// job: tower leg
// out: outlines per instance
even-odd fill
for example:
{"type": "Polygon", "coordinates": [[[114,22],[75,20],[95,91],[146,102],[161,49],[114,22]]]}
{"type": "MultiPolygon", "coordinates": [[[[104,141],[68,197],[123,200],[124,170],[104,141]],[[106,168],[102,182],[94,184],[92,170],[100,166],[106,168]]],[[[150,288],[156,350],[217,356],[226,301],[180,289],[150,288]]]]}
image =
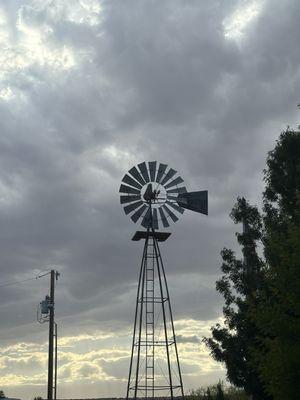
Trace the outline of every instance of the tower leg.
{"type": "MultiPolygon", "coordinates": [[[[159,282],[160,291],[162,302],[161,304],[163,317],[164,327],[165,342],[167,358],[168,372],[169,376],[170,394],[171,399],[173,399],[173,391],[172,376],[170,360],[169,345],[166,316],[164,297],[163,289],[161,272],[161,268],[158,256],[158,252],[157,250],[158,244],[155,239],[154,241],[154,245],[155,253],[157,261],[157,267],[159,282]]],[[[167,288],[167,283],[165,280],[165,285],[167,288]]]]}
{"type": "MultiPolygon", "coordinates": [[[[132,378],[132,373],[135,347],[137,346],[136,340],[137,326],[139,329],[139,334],[138,345],[140,342],[141,331],[142,317],[142,306],[143,302],[139,300],[143,297],[144,287],[145,263],[146,258],[148,241],[146,237],[143,253],[142,259],[139,276],[136,304],[134,321],[134,325],[132,345],[131,356],[129,370],[129,375],[128,379],[126,399],[130,398],[130,390],[132,390],[131,382],[132,378]],[[139,321],[137,320],[139,316],[139,321]]],[[[138,358],[134,391],[134,398],[136,398],[137,393],[137,389],[138,373],[139,365],[140,351],[138,354],[138,358]]]]}
{"type": "Polygon", "coordinates": [[[163,277],[165,282],[166,292],[168,300],[169,311],[171,326],[174,341],[174,345],[176,357],[176,362],[178,371],[181,397],[184,398],[183,382],[182,377],[180,365],[176,339],[174,324],[171,305],[170,297],[166,278],[165,271],[160,251],[157,240],[156,242],[156,249],[159,262],[163,275],[163,277]]]}

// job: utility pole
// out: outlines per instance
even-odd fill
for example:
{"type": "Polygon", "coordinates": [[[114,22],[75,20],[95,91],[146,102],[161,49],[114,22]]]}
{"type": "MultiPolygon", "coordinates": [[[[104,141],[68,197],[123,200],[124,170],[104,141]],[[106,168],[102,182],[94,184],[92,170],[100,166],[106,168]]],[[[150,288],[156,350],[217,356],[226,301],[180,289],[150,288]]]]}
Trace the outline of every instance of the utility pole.
{"type": "Polygon", "coordinates": [[[54,334],[55,338],[55,351],[54,349],[55,355],[55,360],[54,377],[54,399],[56,400],[57,398],[57,324],[55,321],[55,330],[54,334]]]}
{"type": "Polygon", "coordinates": [[[48,391],[47,400],[53,400],[53,382],[54,352],[54,338],[55,334],[54,330],[55,300],[55,280],[59,279],[58,278],[59,274],[56,270],[51,270],[50,277],[50,293],[49,316],[49,340],[48,363],[48,391]]]}

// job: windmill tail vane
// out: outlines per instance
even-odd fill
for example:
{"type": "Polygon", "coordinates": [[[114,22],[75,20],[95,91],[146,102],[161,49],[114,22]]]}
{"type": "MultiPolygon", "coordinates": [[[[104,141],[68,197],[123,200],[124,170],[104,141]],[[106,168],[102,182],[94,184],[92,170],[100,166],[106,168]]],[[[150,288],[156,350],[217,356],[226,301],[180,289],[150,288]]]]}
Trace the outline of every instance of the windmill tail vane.
{"type": "Polygon", "coordinates": [[[178,195],[177,200],[178,205],[189,210],[207,215],[208,215],[208,192],[209,191],[205,190],[204,191],[200,191],[183,193],[178,195]]]}

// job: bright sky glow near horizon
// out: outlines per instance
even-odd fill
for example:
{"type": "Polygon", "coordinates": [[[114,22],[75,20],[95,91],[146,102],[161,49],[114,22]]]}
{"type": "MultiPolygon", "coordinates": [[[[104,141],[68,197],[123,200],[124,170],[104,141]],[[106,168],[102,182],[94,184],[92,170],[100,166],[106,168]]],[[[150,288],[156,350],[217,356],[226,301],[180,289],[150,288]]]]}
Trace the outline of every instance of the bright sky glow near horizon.
{"type": "Polygon", "coordinates": [[[7,396],[30,400],[37,396],[46,397],[47,373],[47,324],[36,323],[36,306],[48,292],[49,276],[21,284],[1,287],[5,283],[31,278],[55,265],[61,274],[56,289],[56,318],[59,329],[58,398],[124,397],[126,388],[141,245],[130,240],[137,228],[124,213],[119,203],[119,184],[126,171],[141,161],[159,160],[178,170],[188,190],[209,190],[209,217],[186,212],[171,229],[172,235],[162,247],[173,309],[185,391],[225,379],[225,368],[213,361],[201,340],[213,325],[222,320],[222,300],[215,291],[215,282],[220,275],[220,250],[225,246],[237,249],[234,233],[241,228],[233,225],[228,216],[237,196],[243,196],[260,205],[263,186],[262,175],[267,151],[272,149],[279,134],[288,125],[295,128],[299,124],[300,80],[300,2],[296,0],[112,0],[9,0],[0,3],[0,121],[1,127],[0,146],[0,388],[7,396]]]}

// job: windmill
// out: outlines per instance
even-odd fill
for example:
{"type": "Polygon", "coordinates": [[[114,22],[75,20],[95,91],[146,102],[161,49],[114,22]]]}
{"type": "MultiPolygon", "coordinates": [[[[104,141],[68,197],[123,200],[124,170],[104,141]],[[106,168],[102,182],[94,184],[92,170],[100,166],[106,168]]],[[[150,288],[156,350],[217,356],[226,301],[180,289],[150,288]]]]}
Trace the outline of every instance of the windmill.
{"type": "Polygon", "coordinates": [[[178,216],[187,209],[207,215],[208,209],[208,191],[187,192],[183,180],[174,169],[169,168],[167,164],[152,161],[141,163],[131,168],[123,178],[119,191],[121,193],[120,200],[125,212],[135,223],[140,222],[145,230],[136,232],[132,239],[134,241],[145,240],[144,245],[138,283],[131,354],[126,398],[141,398],[169,397],[172,399],[177,396],[184,397],[183,385],[171,306],[164,265],[158,243],[168,240],[169,232],[159,231],[160,228],[168,228],[171,223],[178,221],[178,216]]]}

